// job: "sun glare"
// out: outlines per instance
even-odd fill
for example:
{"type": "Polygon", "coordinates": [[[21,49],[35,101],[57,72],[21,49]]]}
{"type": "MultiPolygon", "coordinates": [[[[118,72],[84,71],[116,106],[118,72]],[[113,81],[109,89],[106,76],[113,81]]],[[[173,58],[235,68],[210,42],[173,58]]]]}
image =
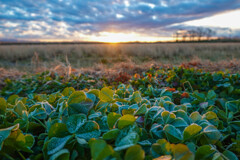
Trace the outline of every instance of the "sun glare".
{"type": "Polygon", "coordinates": [[[93,41],[104,42],[111,43],[128,42],[137,42],[135,41],[148,42],[165,41],[170,41],[174,40],[170,37],[151,37],[144,35],[143,35],[136,33],[125,33],[107,32],[101,32],[100,31],[99,36],[91,37],[90,40],[93,41]]]}

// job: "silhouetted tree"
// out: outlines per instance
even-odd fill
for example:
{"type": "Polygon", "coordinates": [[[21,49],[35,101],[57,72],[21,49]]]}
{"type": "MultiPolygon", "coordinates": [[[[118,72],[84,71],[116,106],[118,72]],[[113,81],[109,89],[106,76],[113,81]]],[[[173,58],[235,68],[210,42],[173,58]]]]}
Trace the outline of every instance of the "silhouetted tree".
{"type": "Polygon", "coordinates": [[[210,41],[210,38],[216,34],[216,32],[209,28],[206,28],[205,33],[208,41],[209,39],[210,41]]]}
{"type": "Polygon", "coordinates": [[[202,38],[209,40],[211,40],[209,39],[217,33],[213,30],[209,28],[205,28],[199,27],[198,28],[189,30],[179,30],[175,32],[174,37],[176,38],[176,42],[178,42],[180,37],[183,38],[180,40],[185,41],[187,40],[194,41],[196,37],[199,42],[200,40],[201,42],[202,38]]]}
{"type": "Polygon", "coordinates": [[[199,41],[200,41],[202,37],[203,37],[205,33],[203,28],[200,27],[196,29],[198,40],[199,41]]]}
{"type": "Polygon", "coordinates": [[[185,41],[186,41],[187,36],[188,38],[188,33],[186,32],[182,32],[182,40],[185,41]]]}
{"type": "Polygon", "coordinates": [[[188,35],[190,40],[193,41],[194,41],[195,37],[197,36],[197,32],[196,31],[192,29],[193,30],[188,30],[188,35]]]}

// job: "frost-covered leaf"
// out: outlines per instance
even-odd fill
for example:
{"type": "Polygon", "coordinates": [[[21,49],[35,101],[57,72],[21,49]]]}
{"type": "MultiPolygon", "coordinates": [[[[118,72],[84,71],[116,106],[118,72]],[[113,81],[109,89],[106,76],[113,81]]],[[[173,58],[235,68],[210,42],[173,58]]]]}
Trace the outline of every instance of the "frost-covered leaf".
{"type": "Polygon", "coordinates": [[[165,124],[170,123],[176,118],[175,114],[173,113],[168,112],[170,111],[163,111],[161,114],[163,121],[165,124]]]}
{"type": "Polygon", "coordinates": [[[68,136],[61,138],[54,137],[50,139],[48,144],[47,147],[48,152],[46,153],[49,155],[53,154],[57,152],[63,148],[68,141],[72,136],[68,135],[70,136],[68,136]]]}
{"type": "Polygon", "coordinates": [[[208,126],[205,128],[204,127],[203,133],[207,136],[210,141],[212,141],[212,143],[216,143],[221,137],[222,136],[218,129],[214,126],[210,126],[212,125],[208,126]]]}
{"type": "Polygon", "coordinates": [[[187,145],[183,144],[172,144],[171,149],[172,147],[173,156],[175,160],[194,160],[194,153],[192,153],[189,149],[187,145]]]}
{"type": "Polygon", "coordinates": [[[114,91],[107,87],[105,87],[101,89],[99,98],[100,98],[101,101],[106,102],[110,102],[114,99],[113,98],[114,91]]]}
{"type": "Polygon", "coordinates": [[[7,128],[1,129],[0,130],[0,150],[1,150],[5,139],[10,135],[11,131],[17,130],[19,128],[19,124],[17,124],[15,125],[7,128]]]}
{"type": "Polygon", "coordinates": [[[119,118],[118,124],[118,128],[121,129],[127,126],[132,125],[135,121],[136,120],[134,116],[132,115],[126,114],[128,115],[125,115],[119,118]]]}
{"type": "Polygon", "coordinates": [[[69,160],[70,158],[70,153],[67,149],[63,149],[59,151],[51,156],[49,160],[69,160]]]}
{"type": "Polygon", "coordinates": [[[192,124],[188,126],[184,129],[183,135],[183,139],[185,140],[188,140],[195,136],[196,135],[201,131],[202,127],[196,124],[192,124]]]}
{"type": "Polygon", "coordinates": [[[99,140],[91,139],[89,142],[89,143],[91,150],[91,155],[93,160],[102,160],[113,154],[114,151],[111,146],[107,144],[104,140],[99,140]]]}
{"type": "Polygon", "coordinates": [[[23,112],[23,111],[27,111],[27,109],[25,105],[24,105],[22,101],[18,101],[15,107],[14,106],[14,111],[20,116],[22,116],[23,112]]]}
{"type": "Polygon", "coordinates": [[[198,160],[204,160],[202,159],[207,160],[211,160],[214,152],[216,151],[210,146],[208,145],[202,145],[204,146],[200,146],[197,150],[195,155],[195,159],[198,160]]]}
{"type": "Polygon", "coordinates": [[[72,87],[68,87],[64,89],[62,93],[64,96],[70,96],[74,91],[75,93],[75,89],[72,87]]]}
{"type": "Polygon", "coordinates": [[[86,122],[77,130],[76,135],[78,138],[82,138],[88,140],[92,138],[97,138],[99,137],[101,133],[99,129],[100,129],[98,124],[94,121],[88,121],[86,122]]]}
{"type": "Polygon", "coordinates": [[[73,114],[75,115],[71,115],[67,120],[66,124],[67,128],[70,133],[74,133],[84,124],[87,119],[86,115],[84,114],[73,114]]]}
{"type": "Polygon", "coordinates": [[[137,143],[139,139],[139,135],[135,132],[131,132],[126,135],[127,136],[121,137],[120,141],[116,141],[115,146],[116,144],[116,148],[114,148],[115,151],[119,151],[130,147],[136,144],[137,144],[137,143]]]}
{"type": "Polygon", "coordinates": [[[134,92],[130,98],[131,101],[134,102],[138,103],[141,102],[142,98],[141,97],[141,93],[139,91],[135,91],[137,92],[134,92]]]}
{"type": "Polygon", "coordinates": [[[174,127],[173,125],[167,124],[163,129],[169,141],[173,143],[177,143],[181,141],[183,139],[182,134],[179,130],[174,127]]]}

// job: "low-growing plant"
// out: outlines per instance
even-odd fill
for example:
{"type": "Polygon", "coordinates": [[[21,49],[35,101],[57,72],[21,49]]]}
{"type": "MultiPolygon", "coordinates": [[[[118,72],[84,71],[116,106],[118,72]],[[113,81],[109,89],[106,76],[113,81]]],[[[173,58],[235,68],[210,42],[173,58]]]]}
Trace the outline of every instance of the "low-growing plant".
{"type": "Polygon", "coordinates": [[[73,160],[82,159],[106,160],[111,159],[174,159],[178,160],[193,159],[211,159],[236,160],[240,158],[240,112],[239,85],[240,79],[238,74],[233,75],[221,72],[217,73],[206,73],[200,70],[181,68],[169,69],[151,69],[145,73],[133,76],[130,81],[122,83],[113,83],[103,79],[91,77],[87,75],[72,76],[68,79],[48,72],[24,78],[20,81],[7,81],[5,88],[1,90],[0,105],[0,157],[4,160],[31,159],[36,160],[45,159],[56,160],[69,159],[73,160]],[[97,84],[101,79],[102,85],[97,84]],[[109,88],[103,85],[110,84],[109,88]]]}

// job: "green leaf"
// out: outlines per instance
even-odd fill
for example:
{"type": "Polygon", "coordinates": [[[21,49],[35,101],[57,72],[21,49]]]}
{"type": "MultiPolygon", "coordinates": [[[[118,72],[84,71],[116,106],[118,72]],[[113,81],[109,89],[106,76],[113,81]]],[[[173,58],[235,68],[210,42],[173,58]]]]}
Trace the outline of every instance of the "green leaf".
{"type": "Polygon", "coordinates": [[[163,111],[161,114],[163,120],[165,124],[170,123],[176,118],[175,114],[173,113],[168,112],[170,111],[163,111]]]}
{"type": "Polygon", "coordinates": [[[18,134],[15,140],[16,140],[15,144],[14,145],[18,148],[16,149],[21,150],[25,152],[34,153],[31,150],[32,146],[33,146],[35,141],[33,136],[30,134],[28,134],[24,135],[23,133],[19,132],[18,133],[18,134]]]}
{"type": "Polygon", "coordinates": [[[108,140],[112,140],[116,139],[120,131],[119,129],[115,128],[116,129],[112,129],[107,132],[103,134],[103,139],[108,140]]]}
{"type": "Polygon", "coordinates": [[[43,108],[38,108],[40,109],[35,109],[34,111],[30,113],[30,116],[33,116],[37,118],[38,119],[46,119],[47,118],[47,114],[45,109],[43,108]]]}
{"type": "Polygon", "coordinates": [[[231,121],[230,123],[231,125],[234,129],[239,131],[240,129],[240,121],[231,121]]]}
{"type": "Polygon", "coordinates": [[[7,99],[7,103],[9,103],[13,105],[17,104],[16,103],[16,100],[20,97],[17,95],[12,95],[7,99]]]}
{"type": "Polygon", "coordinates": [[[95,95],[90,93],[86,93],[87,99],[88,100],[90,100],[94,103],[96,100],[96,96],[95,95]]]}
{"type": "Polygon", "coordinates": [[[64,89],[62,93],[64,96],[70,96],[74,91],[75,93],[75,89],[72,87],[68,87],[64,89]]]}
{"type": "Polygon", "coordinates": [[[202,127],[196,124],[192,124],[190,125],[184,129],[183,136],[184,141],[188,140],[192,138],[196,135],[201,131],[202,127]]]}
{"type": "Polygon", "coordinates": [[[81,113],[88,114],[89,110],[93,108],[94,103],[91,99],[87,98],[86,94],[82,91],[75,91],[75,92],[71,94],[68,100],[68,102],[67,102],[70,107],[69,108],[69,112],[70,114],[74,114],[81,113]]]}
{"type": "Polygon", "coordinates": [[[70,133],[74,133],[84,124],[87,119],[86,115],[84,114],[74,114],[76,115],[71,115],[67,120],[66,124],[67,128],[70,133]]]}
{"type": "Polygon", "coordinates": [[[178,144],[174,145],[174,143],[171,148],[172,148],[173,156],[175,160],[194,160],[194,155],[185,144],[178,144]]]}
{"type": "Polygon", "coordinates": [[[131,103],[132,102],[136,102],[137,103],[141,102],[142,98],[140,93],[141,92],[137,91],[135,92],[134,92],[130,98],[131,103]]]}
{"type": "Polygon", "coordinates": [[[140,145],[134,145],[127,149],[124,159],[127,160],[144,160],[145,156],[145,152],[144,151],[141,147],[140,145]]]}
{"type": "Polygon", "coordinates": [[[189,116],[186,114],[188,113],[183,110],[177,110],[179,111],[174,111],[174,112],[176,116],[176,117],[180,117],[183,118],[189,125],[190,121],[189,116]]]}
{"type": "Polygon", "coordinates": [[[100,96],[99,96],[101,101],[106,102],[110,102],[114,99],[113,98],[114,91],[107,87],[103,87],[105,88],[102,88],[100,92],[100,96]]]}
{"type": "Polygon", "coordinates": [[[209,111],[203,115],[203,118],[207,120],[214,125],[216,125],[217,127],[219,120],[217,116],[216,113],[212,112],[213,111],[209,111]]]}
{"type": "Polygon", "coordinates": [[[0,151],[2,149],[3,143],[6,138],[8,138],[9,134],[10,136],[11,131],[13,131],[18,130],[19,126],[19,124],[17,124],[15,125],[7,128],[1,129],[0,130],[0,151]]]}
{"type": "Polygon", "coordinates": [[[114,112],[112,112],[108,114],[107,118],[107,122],[110,129],[112,129],[117,121],[121,116],[121,115],[114,112]]]}
{"type": "Polygon", "coordinates": [[[68,136],[61,138],[54,137],[50,139],[48,144],[47,147],[48,152],[46,153],[49,155],[53,154],[57,152],[63,148],[68,141],[72,136],[68,135],[70,136],[68,136]]]}
{"type": "Polygon", "coordinates": [[[173,143],[177,143],[181,141],[182,140],[182,136],[181,132],[172,125],[168,124],[167,123],[163,129],[169,141],[173,143]]]}
{"type": "Polygon", "coordinates": [[[207,136],[212,143],[216,143],[221,137],[222,136],[218,129],[214,126],[210,125],[211,126],[207,126],[206,129],[205,127],[203,133],[207,136]]]}
{"type": "Polygon", "coordinates": [[[201,102],[205,102],[205,95],[202,93],[197,92],[199,91],[194,91],[193,95],[196,99],[197,98],[198,101],[201,102]]]}
{"type": "Polygon", "coordinates": [[[55,123],[52,125],[51,126],[49,130],[48,135],[49,138],[54,137],[64,137],[68,135],[69,134],[68,131],[66,124],[62,123],[55,123]]]}
{"type": "Polygon", "coordinates": [[[97,89],[92,89],[88,91],[88,93],[93,94],[97,97],[99,97],[100,93],[101,92],[97,89]]]}
{"type": "Polygon", "coordinates": [[[70,158],[70,153],[67,149],[63,149],[59,151],[51,156],[49,160],[69,160],[70,158]]]}
{"type": "Polygon", "coordinates": [[[128,108],[130,109],[123,109],[122,111],[122,115],[126,115],[131,114],[129,115],[134,115],[135,109],[134,109],[128,108]]]}
{"type": "Polygon", "coordinates": [[[144,115],[147,111],[147,106],[148,105],[145,104],[141,105],[141,107],[135,111],[134,115],[140,116],[138,115],[144,115]]]}
{"type": "Polygon", "coordinates": [[[232,152],[228,150],[225,150],[223,153],[224,156],[226,157],[230,160],[238,160],[238,157],[232,152]]]}
{"type": "Polygon", "coordinates": [[[238,100],[236,101],[230,101],[226,102],[225,107],[226,108],[231,111],[235,113],[239,111],[240,107],[240,101],[238,100]]]}
{"type": "Polygon", "coordinates": [[[163,89],[160,94],[160,98],[161,97],[167,96],[171,98],[172,96],[172,92],[167,90],[168,89],[163,89]]]}
{"type": "Polygon", "coordinates": [[[132,125],[135,121],[135,117],[132,115],[126,114],[128,115],[125,115],[119,118],[118,124],[118,128],[121,129],[127,126],[132,125]]]}
{"type": "Polygon", "coordinates": [[[174,109],[176,105],[172,102],[166,101],[164,102],[163,103],[163,108],[164,106],[165,110],[170,111],[170,112],[174,110],[174,109]]]}
{"type": "Polygon", "coordinates": [[[108,105],[109,107],[109,103],[107,102],[99,101],[96,106],[96,108],[95,106],[96,111],[105,112],[107,107],[108,105]]]}
{"type": "Polygon", "coordinates": [[[126,135],[127,136],[121,137],[121,135],[119,134],[121,138],[120,140],[115,142],[116,148],[113,150],[118,151],[119,151],[130,147],[136,144],[137,144],[137,143],[139,139],[139,135],[135,132],[131,132],[126,135]]]}
{"type": "Polygon", "coordinates": [[[190,116],[189,116],[193,123],[200,122],[198,121],[202,120],[202,116],[198,113],[200,112],[195,111],[197,112],[192,112],[190,116]]]}
{"type": "Polygon", "coordinates": [[[76,133],[76,134],[78,138],[82,138],[88,140],[92,138],[97,138],[99,137],[101,133],[99,129],[99,125],[94,121],[88,121],[84,123],[85,124],[81,126],[76,133]]]}
{"type": "Polygon", "coordinates": [[[111,146],[107,144],[104,140],[99,140],[91,139],[89,142],[89,143],[91,150],[91,155],[93,160],[102,160],[106,158],[114,153],[114,151],[111,146]]]}
{"type": "Polygon", "coordinates": [[[22,101],[18,101],[18,102],[14,108],[14,111],[20,116],[24,115],[23,114],[23,111],[27,111],[27,109],[23,103],[22,101]]]}
{"type": "Polygon", "coordinates": [[[198,160],[211,160],[214,152],[216,151],[208,145],[202,145],[204,146],[200,146],[197,150],[195,155],[195,159],[198,160]]]}
{"type": "Polygon", "coordinates": [[[211,100],[215,99],[217,95],[216,94],[213,90],[210,90],[209,92],[208,90],[207,99],[211,100]]]}
{"type": "Polygon", "coordinates": [[[171,125],[175,126],[177,128],[184,128],[188,126],[187,122],[182,118],[180,117],[177,118],[173,120],[175,121],[171,122],[171,125]]]}
{"type": "Polygon", "coordinates": [[[48,100],[47,99],[47,95],[45,94],[39,94],[35,96],[38,102],[39,101],[40,102],[48,100]]]}
{"type": "Polygon", "coordinates": [[[32,146],[33,146],[35,141],[34,137],[30,134],[26,134],[25,137],[25,143],[27,147],[32,148],[32,146]]]}
{"type": "Polygon", "coordinates": [[[5,114],[7,106],[7,103],[5,99],[1,97],[0,98],[0,114],[5,114]]]}
{"type": "Polygon", "coordinates": [[[80,91],[76,91],[70,95],[68,101],[68,105],[72,106],[76,104],[78,104],[86,100],[86,96],[84,92],[80,91]]]}
{"type": "Polygon", "coordinates": [[[171,154],[171,144],[165,139],[159,139],[157,142],[152,145],[152,152],[154,152],[158,155],[156,157],[160,156],[161,155],[167,155],[171,154]]]}

